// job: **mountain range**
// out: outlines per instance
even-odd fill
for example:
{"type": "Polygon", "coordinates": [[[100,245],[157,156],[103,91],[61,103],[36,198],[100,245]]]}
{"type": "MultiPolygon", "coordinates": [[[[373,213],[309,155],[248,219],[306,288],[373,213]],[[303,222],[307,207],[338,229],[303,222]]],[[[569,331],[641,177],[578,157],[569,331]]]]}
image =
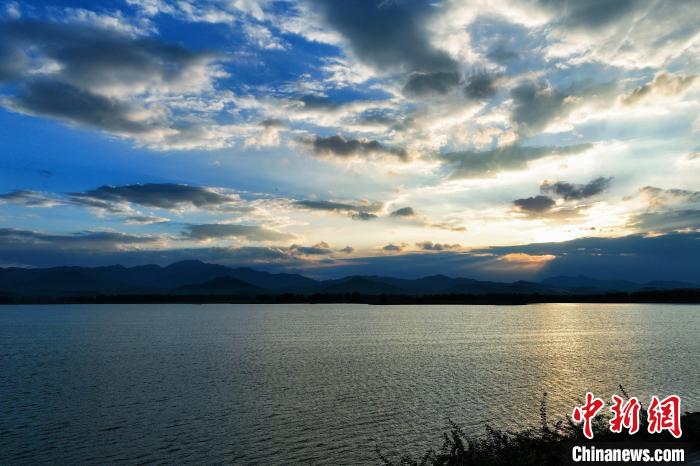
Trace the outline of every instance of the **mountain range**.
{"type": "Polygon", "coordinates": [[[285,273],[272,273],[245,268],[234,268],[197,261],[182,261],[163,267],[156,265],[126,267],[119,265],[92,268],[72,266],[47,268],[0,268],[0,295],[10,298],[156,294],[179,295],[237,295],[242,296],[292,294],[301,295],[358,293],[362,295],[454,295],[512,294],[576,295],[700,288],[698,283],[674,281],[660,281],[638,283],[622,280],[603,280],[580,276],[558,276],[539,281],[495,282],[435,275],[416,279],[407,279],[377,276],[354,276],[330,280],[315,280],[299,274],[285,273]]]}

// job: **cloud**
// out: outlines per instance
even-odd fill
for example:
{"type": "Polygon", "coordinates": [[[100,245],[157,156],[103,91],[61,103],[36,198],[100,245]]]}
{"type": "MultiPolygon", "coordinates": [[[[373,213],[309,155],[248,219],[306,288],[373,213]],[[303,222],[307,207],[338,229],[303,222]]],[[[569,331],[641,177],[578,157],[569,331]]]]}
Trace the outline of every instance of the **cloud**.
{"type": "Polygon", "coordinates": [[[530,213],[543,213],[548,211],[554,207],[556,203],[554,200],[547,196],[538,195],[538,196],[513,200],[513,203],[519,211],[530,213]]]}
{"type": "Polygon", "coordinates": [[[161,239],[151,236],[137,236],[117,232],[97,231],[88,231],[66,234],[53,234],[21,229],[5,228],[0,228],[0,249],[30,250],[39,248],[44,249],[61,250],[102,251],[106,250],[113,251],[148,245],[153,246],[161,239]]]}
{"type": "Polygon", "coordinates": [[[617,21],[622,17],[630,15],[644,3],[637,0],[611,0],[607,1],[591,0],[535,0],[539,5],[555,13],[555,18],[554,22],[562,26],[595,29],[617,21]]]}
{"type": "Polygon", "coordinates": [[[507,49],[501,45],[494,48],[487,53],[487,57],[492,60],[498,63],[504,63],[519,57],[519,53],[509,49],[507,49]]]}
{"type": "Polygon", "coordinates": [[[465,95],[470,99],[477,100],[486,99],[493,96],[497,90],[495,86],[496,78],[493,76],[485,72],[483,72],[474,74],[468,78],[467,83],[464,89],[465,95]]]}
{"type": "Polygon", "coordinates": [[[111,29],[126,35],[134,37],[147,35],[158,32],[149,18],[143,17],[133,18],[128,18],[120,10],[99,13],[82,8],[73,8],[69,7],[61,10],[57,18],[62,22],[74,25],[81,25],[96,26],[102,29],[111,29]]]}
{"type": "Polygon", "coordinates": [[[531,82],[527,82],[515,87],[511,92],[514,104],[511,120],[525,133],[535,133],[545,128],[549,122],[556,118],[565,115],[572,107],[566,102],[569,95],[552,87],[545,83],[536,84],[531,82]]]}
{"type": "MultiPolygon", "coordinates": [[[[446,275],[491,280],[539,279],[560,275],[576,276],[581,275],[603,279],[623,279],[641,282],[652,280],[671,280],[696,281],[700,273],[700,232],[672,233],[650,236],[642,234],[611,238],[582,238],[570,241],[547,243],[538,243],[487,248],[469,251],[439,251],[413,252],[409,254],[389,254],[367,257],[348,257],[331,269],[320,267],[311,259],[296,255],[287,247],[194,248],[168,249],[160,247],[159,238],[99,232],[56,234],[40,233],[24,230],[0,229],[0,262],[38,266],[73,265],[113,265],[168,264],[180,260],[195,259],[232,266],[247,266],[262,270],[290,271],[302,267],[306,270],[314,270],[316,275],[331,274],[337,276],[375,274],[411,278],[440,273],[446,275]],[[528,267],[527,263],[543,264],[539,267],[528,267]],[[548,256],[555,256],[557,260],[549,260],[548,256]],[[92,244],[84,241],[94,239],[92,244]]],[[[398,252],[404,247],[394,245],[387,252],[398,252]]]]}
{"type": "Polygon", "coordinates": [[[145,245],[113,248],[97,246],[93,249],[58,248],[49,243],[23,243],[20,248],[16,242],[9,241],[0,234],[0,263],[10,263],[31,266],[63,266],[68,265],[99,266],[121,264],[126,266],[133,265],[154,264],[165,265],[184,260],[197,260],[236,267],[253,267],[258,270],[279,271],[296,271],[296,268],[309,266],[314,263],[307,258],[292,253],[286,248],[252,246],[236,247],[179,248],[175,249],[160,248],[156,249],[144,249],[145,245]]]}
{"type": "Polygon", "coordinates": [[[273,118],[272,118],[262,120],[259,125],[262,129],[258,135],[246,139],[245,144],[246,146],[259,147],[266,147],[279,145],[280,139],[280,133],[282,129],[286,128],[287,125],[282,120],[273,118]]]}
{"type": "Polygon", "coordinates": [[[356,249],[350,246],[343,247],[345,248],[340,249],[340,252],[347,254],[350,254],[354,252],[355,250],[356,249]]]}
{"type": "Polygon", "coordinates": [[[141,37],[102,21],[74,21],[67,23],[19,20],[0,23],[0,82],[13,85],[0,103],[5,107],[18,112],[57,119],[63,122],[96,128],[153,148],[181,148],[203,143],[200,139],[208,130],[203,127],[212,123],[197,122],[193,117],[183,118],[171,96],[200,96],[213,92],[214,81],[225,75],[220,66],[220,58],[210,52],[195,52],[180,46],[147,37],[141,37]]]}
{"type": "Polygon", "coordinates": [[[375,212],[382,209],[383,205],[384,204],[365,201],[361,202],[355,202],[351,203],[347,202],[340,202],[324,200],[298,200],[293,203],[298,207],[311,210],[330,211],[349,212],[356,211],[375,212]]]}
{"type": "Polygon", "coordinates": [[[238,203],[240,198],[236,195],[223,193],[212,188],[169,183],[147,183],[117,186],[102,186],[93,190],[71,193],[73,203],[96,207],[111,208],[114,204],[125,203],[131,203],[149,207],[165,209],[176,209],[186,207],[194,207],[208,209],[222,209],[229,208],[238,203]]]}
{"type": "Polygon", "coordinates": [[[310,110],[333,111],[340,109],[345,104],[342,102],[335,101],[327,97],[311,94],[307,94],[299,98],[299,100],[303,105],[304,110],[310,110]]]}
{"type": "Polygon", "coordinates": [[[581,153],[591,148],[593,144],[581,144],[561,147],[553,146],[536,147],[524,146],[516,144],[483,151],[474,151],[452,152],[440,155],[440,159],[448,163],[452,168],[450,178],[474,178],[486,175],[494,175],[500,172],[518,170],[526,168],[529,162],[551,156],[562,156],[581,153]]]}
{"type": "Polygon", "coordinates": [[[379,212],[383,207],[383,203],[379,202],[359,201],[361,202],[341,202],[325,200],[299,200],[293,202],[293,205],[299,208],[310,210],[334,212],[349,215],[353,220],[366,221],[373,220],[379,217],[372,212],[379,212]]]}
{"type": "Polygon", "coordinates": [[[289,249],[294,253],[310,256],[325,255],[331,254],[332,252],[328,243],[324,242],[320,242],[312,246],[308,246],[292,245],[289,249]]]}
{"type": "Polygon", "coordinates": [[[382,251],[389,252],[399,252],[403,250],[403,246],[402,245],[388,244],[382,247],[382,251]]]}
{"type": "Polygon", "coordinates": [[[378,216],[374,214],[366,212],[358,212],[352,215],[352,219],[355,220],[367,221],[376,219],[378,216]]]}
{"type": "Polygon", "coordinates": [[[190,225],[186,226],[186,230],[183,234],[184,238],[199,241],[203,241],[215,239],[238,238],[244,238],[251,241],[263,242],[278,241],[286,241],[294,238],[294,236],[289,234],[279,232],[259,226],[235,224],[201,224],[199,225],[190,225]]]}
{"type": "Polygon", "coordinates": [[[662,232],[686,230],[700,230],[700,191],[695,191],[675,188],[671,189],[666,189],[650,186],[646,186],[640,189],[640,195],[647,202],[647,207],[644,211],[636,213],[629,218],[627,226],[641,231],[662,232]]]}
{"type": "Polygon", "coordinates": [[[447,72],[439,71],[437,72],[416,72],[411,74],[403,89],[405,94],[415,96],[421,96],[433,94],[438,94],[443,95],[448,93],[460,84],[461,78],[459,72],[447,72]]]}
{"type": "Polygon", "coordinates": [[[553,0],[536,0],[535,2],[548,16],[549,38],[555,41],[548,51],[562,50],[555,56],[565,56],[588,62],[595,62],[626,68],[639,68],[660,67],[677,59],[686,60],[691,59],[695,53],[696,26],[700,17],[700,9],[694,0],[681,0],[674,2],[627,0],[602,1],[594,0],[565,0],[560,2],[553,0]]]}
{"type": "Polygon", "coordinates": [[[673,280],[696,281],[693,277],[700,276],[700,248],[696,248],[700,237],[700,233],[670,233],[665,235],[649,236],[640,234],[613,238],[583,238],[557,243],[536,243],[527,245],[496,247],[472,252],[488,252],[501,256],[513,253],[522,253],[535,256],[550,255],[556,256],[556,260],[550,261],[540,272],[541,277],[561,275],[581,275],[605,279],[624,279],[636,281],[661,280],[673,280]]]}
{"type": "Polygon", "coordinates": [[[305,142],[311,149],[315,155],[323,157],[336,157],[341,158],[377,156],[394,156],[401,160],[407,160],[407,154],[405,149],[389,147],[375,140],[347,139],[339,135],[335,135],[328,137],[322,137],[318,136],[305,142]]]}
{"type": "Polygon", "coordinates": [[[28,207],[51,207],[57,205],[58,201],[46,195],[46,194],[35,191],[27,190],[17,190],[4,194],[0,194],[0,204],[5,203],[10,203],[22,205],[28,207]]]}
{"type": "Polygon", "coordinates": [[[634,105],[648,98],[653,95],[672,96],[680,94],[687,90],[697,77],[694,75],[674,75],[667,73],[661,73],[654,76],[653,80],[635,89],[630,93],[621,97],[621,103],[628,106],[634,105]]]}
{"type": "Polygon", "coordinates": [[[415,245],[420,249],[426,251],[441,251],[457,249],[461,249],[461,245],[457,244],[438,243],[434,243],[430,241],[420,242],[415,245]]]}
{"type": "Polygon", "coordinates": [[[700,249],[696,246],[700,238],[700,233],[672,233],[658,236],[634,235],[610,238],[592,237],[560,242],[538,243],[477,249],[468,251],[449,251],[402,254],[385,254],[372,257],[347,258],[344,263],[324,272],[335,277],[368,274],[412,278],[435,274],[486,280],[508,281],[519,280],[539,280],[554,276],[586,276],[601,279],[621,279],[643,282],[654,280],[680,280],[694,282],[700,275],[700,249]]]}
{"type": "Polygon", "coordinates": [[[419,215],[412,207],[408,206],[392,211],[389,215],[390,218],[399,219],[404,221],[410,223],[424,227],[438,229],[446,230],[454,232],[463,232],[467,229],[462,225],[460,220],[452,218],[443,221],[435,222],[423,215],[419,215]]]}
{"type": "Polygon", "coordinates": [[[524,253],[509,253],[499,257],[499,260],[502,260],[508,262],[531,264],[533,263],[538,264],[551,261],[557,258],[555,255],[548,254],[542,255],[532,255],[524,253]]]}
{"type": "Polygon", "coordinates": [[[640,231],[649,232],[665,232],[689,230],[700,230],[700,209],[672,209],[674,210],[644,212],[635,214],[629,220],[627,225],[640,231]]]}
{"type": "Polygon", "coordinates": [[[458,219],[452,219],[446,222],[432,223],[427,223],[427,227],[428,226],[432,228],[441,229],[454,232],[466,232],[467,228],[460,224],[458,219]]]}
{"type": "Polygon", "coordinates": [[[585,184],[574,184],[562,181],[551,182],[546,180],[540,185],[540,191],[544,194],[552,194],[560,196],[567,200],[578,200],[588,198],[599,194],[609,188],[612,178],[599,177],[585,184]]]}
{"type": "Polygon", "coordinates": [[[412,207],[404,207],[399,209],[398,209],[391,212],[389,216],[396,217],[413,217],[417,215],[412,207]]]}
{"type": "Polygon", "coordinates": [[[327,23],[344,37],[353,53],[361,60],[381,70],[399,69],[411,72],[416,71],[426,72],[445,71],[455,71],[456,62],[446,53],[435,48],[431,43],[425,25],[434,8],[427,2],[401,2],[377,0],[360,0],[354,1],[332,0],[313,0],[313,4],[318,8],[327,23]]]}
{"type": "Polygon", "coordinates": [[[45,80],[38,80],[22,84],[19,93],[7,101],[7,106],[12,110],[33,115],[52,117],[64,121],[72,123],[78,123],[122,135],[136,136],[157,128],[154,122],[136,120],[129,115],[137,113],[137,109],[119,100],[94,94],[60,82],[45,80]]]}
{"type": "MultiPolygon", "coordinates": [[[[0,35],[14,50],[31,47],[34,53],[43,59],[55,62],[60,66],[41,71],[53,79],[80,88],[113,97],[148,92],[181,94],[200,91],[209,88],[218,68],[209,69],[217,59],[209,52],[193,52],[178,45],[174,45],[147,38],[135,38],[113,30],[81,25],[28,21],[16,21],[2,24],[0,35]]],[[[30,68],[24,70],[26,75],[32,72],[30,68]]]]}
{"type": "Polygon", "coordinates": [[[161,223],[166,223],[170,219],[162,217],[145,215],[132,215],[134,216],[129,216],[124,219],[124,223],[129,224],[140,224],[147,225],[161,223]]]}
{"type": "Polygon", "coordinates": [[[675,188],[671,189],[667,189],[651,186],[646,186],[640,189],[640,193],[646,200],[650,207],[660,207],[668,205],[687,204],[697,203],[700,202],[700,191],[695,191],[675,188]]]}

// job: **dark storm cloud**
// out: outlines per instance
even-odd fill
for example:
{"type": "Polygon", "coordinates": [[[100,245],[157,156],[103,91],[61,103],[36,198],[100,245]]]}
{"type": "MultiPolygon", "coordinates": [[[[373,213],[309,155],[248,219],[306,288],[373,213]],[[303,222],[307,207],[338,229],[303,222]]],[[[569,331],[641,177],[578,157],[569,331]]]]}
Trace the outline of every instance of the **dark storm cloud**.
{"type": "Polygon", "coordinates": [[[680,94],[688,88],[695,80],[698,77],[694,75],[674,75],[666,73],[662,73],[655,76],[653,80],[635,89],[627,95],[621,98],[621,102],[625,105],[633,105],[644,99],[651,94],[656,93],[668,96],[680,94]]]}
{"type": "Polygon", "coordinates": [[[202,224],[198,225],[188,225],[183,235],[186,239],[199,240],[221,239],[237,237],[244,238],[253,241],[260,241],[264,242],[273,241],[284,241],[294,238],[293,235],[282,233],[259,226],[232,224],[202,224]]]}
{"type": "Polygon", "coordinates": [[[578,200],[583,199],[597,195],[609,188],[612,178],[599,177],[585,184],[574,184],[562,181],[551,182],[545,180],[540,187],[540,191],[544,194],[553,194],[562,197],[566,200],[578,200]]]}
{"type": "Polygon", "coordinates": [[[47,116],[58,119],[82,124],[106,130],[114,133],[135,135],[146,132],[154,128],[152,124],[131,119],[130,114],[133,110],[130,106],[118,100],[94,94],[64,83],[48,80],[37,80],[21,84],[19,93],[10,99],[10,107],[18,111],[35,115],[47,116]]]}
{"type": "Polygon", "coordinates": [[[359,0],[348,1],[344,0],[312,0],[314,7],[318,9],[329,25],[340,33],[348,42],[353,52],[362,60],[382,70],[400,68],[409,71],[435,72],[440,71],[455,71],[457,65],[449,55],[436,49],[431,45],[428,34],[424,26],[427,22],[428,16],[435,10],[429,2],[411,1],[359,0]]]}
{"type": "Polygon", "coordinates": [[[327,137],[318,136],[305,142],[317,156],[331,156],[343,158],[358,156],[364,156],[379,155],[394,156],[402,160],[407,160],[407,154],[404,149],[391,147],[385,145],[375,140],[369,140],[347,139],[339,135],[327,137]]]}
{"type": "Polygon", "coordinates": [[[350,254],[354,252],[355,250],[354,248],[350,246],[343,247],[345,248],[340,249],[340,252],[347,254],[350,254]]]}
{"type": "Polygon", "coordinates": [[[562,156],[580,153],[592,147],[591,143],[558,147],[554,146],[534,147],[515,145],[506,146],[484,151],[467,151],[442,154],[440,158],[452,167],[450,178],[470,178],[482,176],[486,174],[493,175],[501,171],[518,170],[526,168],[529,162],[550,156],[562,156]]]}
{"type": "Polygon", "coordinates": [[[373,220],[377,218],[378,218],[377,215],[366,212],[359,212],[357,213],[352,215],[352,219],[355,220],[366,221],[373,220]]]}
{"type": "Polygon", "coordinates": [[[556,203],[554,200],[547,196],[538,195],[538,196],[513,200],[513,204],[521,211],[531,213],[542,213],[551,209],[556,203]]]}
{"type": "Polygon", "coordinates": [[[75,203],[102,208],[107,208],[114,203],[132,203],[154,208],[173,209],[185,206],[192,206],[202,208],[211,208],[222,207],[233,202],[237,201],[237,197],[216,192],[209,188],[179,184],[167,183],[148,183],[117,186],[102,186],[93,190],[75,193],[71,193],[72,198],[75,203]]]}
{"type": "Polygon", "coordinates": [[[383,247],[382,248],[383,251],[390,252],[399,252],[403,250],[403,246],[399,245],[392,244],[388,244],[383,247]]]}
{"type": "Polygon", "coordinates": [[[471,76],[467,79],[467,83],[464,89],[465,94],[469,99],[478,100],[485,99],[494,95],[497,90],[495,85],[496,77],[484,72],[482,73],[477,73],[471,76]]]}
{"type": "Polygon", "coordinates": [[[408,95],[419,96],[434,94],[439,94],[443,95],[448,93],[457,86],[458,86],[461,80],[461,75],[457,72],[440,72],[417,72],[410,75],[403,89],[404,93],[408,95]]]}
{"type": "Polygon", "coordinates": [[[392,214],[389,214],[393,217],[414,217],[416,214],[413,208],[411,207],[405,207],[396,210],[390,213],[392,214]]]}
{"type": "Polygon", "coordinates": [[[159,238],[148,236],[138,236],[115,232],[86,231],[68,234],[51,234],[28,230],[3,228],[0,231],[0,250],[5,249],[29,250],[40,249],[71,250],[116,250],[124,246],[133,246],[154,244],[159,238]]]}

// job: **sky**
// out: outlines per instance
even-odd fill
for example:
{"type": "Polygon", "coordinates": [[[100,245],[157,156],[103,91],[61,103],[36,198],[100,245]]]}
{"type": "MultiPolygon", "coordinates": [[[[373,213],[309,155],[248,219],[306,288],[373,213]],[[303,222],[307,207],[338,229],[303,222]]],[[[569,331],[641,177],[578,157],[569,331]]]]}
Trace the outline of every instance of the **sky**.
{"type": "Polygon", "coordinates": [[[641,281],[700,277],[700,5],[696,0],[463,0],[419,1],[397,0],[214,0],[0,1],[0,267],[166,263],[187,259],[328,278],[353,274],[416,277],[437,274],[509,281],[578,274],[641,281]]]}

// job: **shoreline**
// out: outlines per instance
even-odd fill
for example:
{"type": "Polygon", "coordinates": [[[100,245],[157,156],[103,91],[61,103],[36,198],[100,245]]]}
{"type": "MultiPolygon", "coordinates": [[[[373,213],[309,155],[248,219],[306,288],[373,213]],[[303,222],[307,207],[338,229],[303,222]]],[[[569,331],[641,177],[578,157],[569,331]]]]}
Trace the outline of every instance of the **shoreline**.
{"type": "Polygon", "coordinates": [[[597,304],[700,304],[700,289],[695,289],[681,290],[643,291],[628,293],[586,294],[580,295],[516,294],[431,294],[421,295],[389,294],[373,295],[356,293],[320,294],[288,294],[228,295],[224,294],[212,295],[140,294],[116,294],[56,296],[0,296],[0,305],[63,304],[296,304],[357,304],[380,305],[518,305],[555,303],[578,304],[592,303],[597,304]]]}

